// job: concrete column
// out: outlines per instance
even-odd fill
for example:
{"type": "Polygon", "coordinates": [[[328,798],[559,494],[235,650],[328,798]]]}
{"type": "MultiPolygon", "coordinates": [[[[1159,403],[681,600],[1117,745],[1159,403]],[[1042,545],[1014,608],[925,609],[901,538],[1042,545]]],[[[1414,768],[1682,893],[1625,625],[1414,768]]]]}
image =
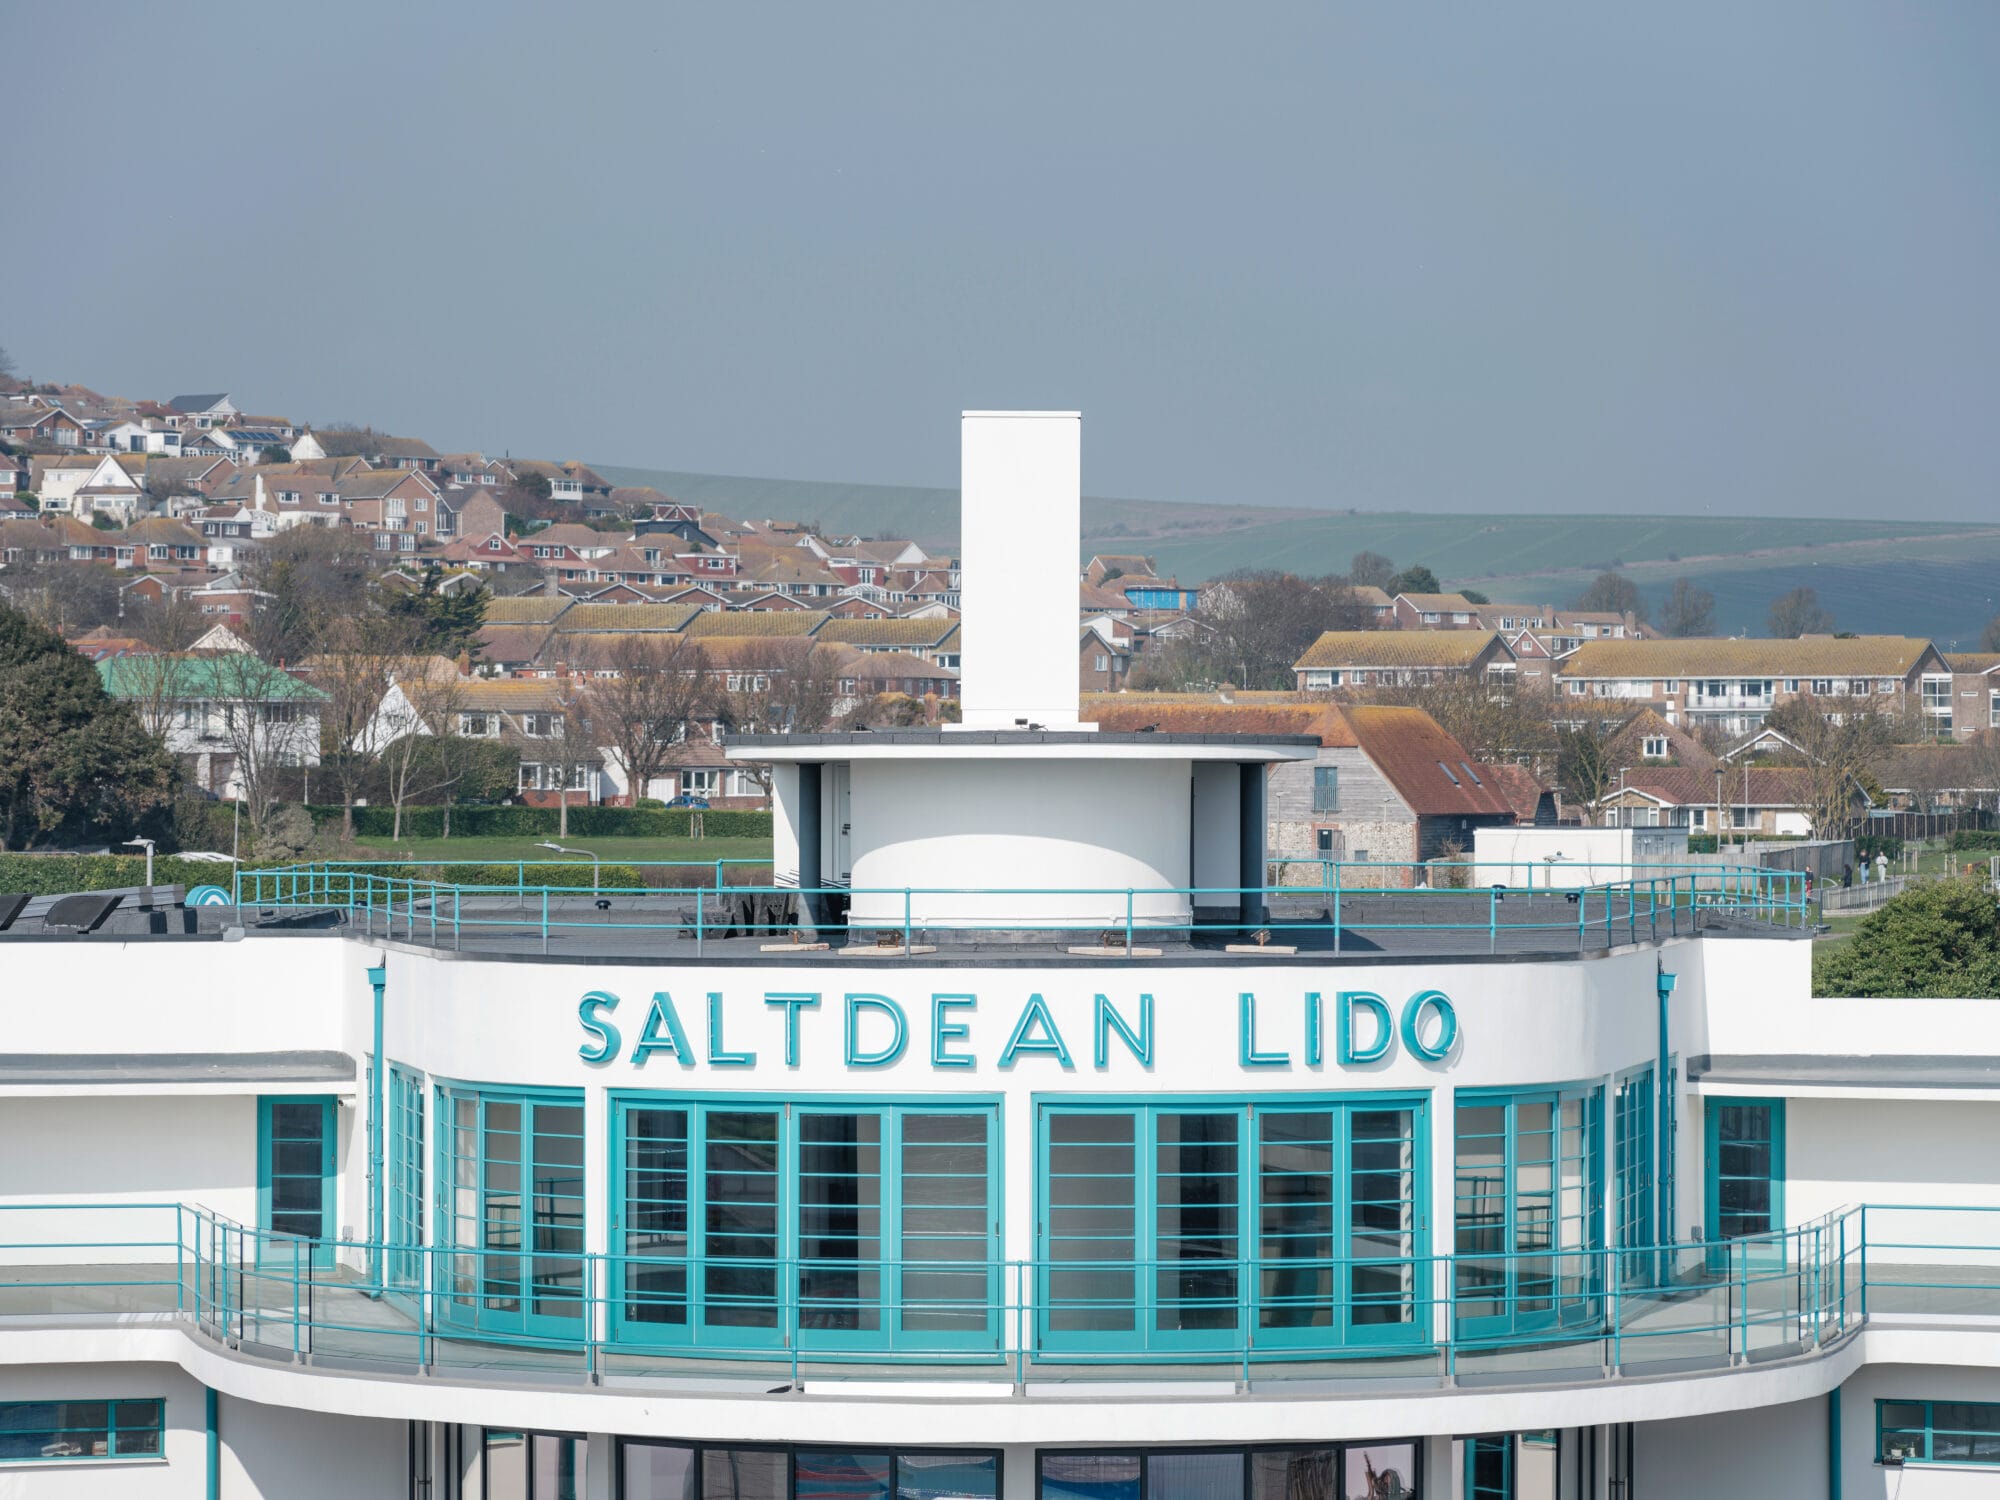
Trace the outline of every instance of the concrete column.
{"type": "Polygon", "coordinates": [[[1239,843],[1238,884],[1245,892],[1241,899],[1240,919],[1246,929],[1260,925],[1268,920],[1268,909],[1259,891],[1266,883],[1266,767],[1261,764],[1240,764],[1239,770],[1239,808],[1238,825],[1239,843]]]}
{"type": "Polygon", "coordinates": [[[616,1500],[616,1436],[604,1433],[590,1433],[588,1437],[586,1469],[583,1479],[582,1494],[585,1500],[616,1500]]]}

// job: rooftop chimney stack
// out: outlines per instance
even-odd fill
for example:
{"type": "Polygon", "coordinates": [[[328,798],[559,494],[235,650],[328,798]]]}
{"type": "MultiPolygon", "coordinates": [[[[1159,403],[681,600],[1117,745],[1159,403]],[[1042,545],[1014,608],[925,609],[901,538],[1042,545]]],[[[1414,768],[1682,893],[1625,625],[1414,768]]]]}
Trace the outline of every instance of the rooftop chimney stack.
{"type": "Polygon", "coordinates": [[[1095,727],[1079,724],[1079,646],[1078,561],[1081,531],[1080,412],[970,411],[962,413],[961,548],[961,707],[965,730],[1075,730],[1095,727]]]}

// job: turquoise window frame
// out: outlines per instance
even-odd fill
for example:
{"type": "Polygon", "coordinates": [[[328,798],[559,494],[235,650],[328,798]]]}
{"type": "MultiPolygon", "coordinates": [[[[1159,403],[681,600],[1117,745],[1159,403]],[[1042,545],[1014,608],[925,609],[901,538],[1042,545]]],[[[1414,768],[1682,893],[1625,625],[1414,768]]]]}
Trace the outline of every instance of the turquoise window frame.
{"type": "Polygon", "coordinates": [[[1660,1096],[1660,1136],[1658,1154],[1658,1203],[1659,1243],[1671,1247],[1678,1239],[1678,1147],[1680,1068],[1677,1054],[1669,1054],[1665,1087],[1660,1096]]]}
{"type": "Polygon", "coordinates": [[[1517,1468],[1514,1433],[1472,1436],[1463,1440],[1464,1472],[1463,1492],[1466,1500],[1515,1500],[1517,1468]],[[1481,1475],[1482,1459],[1490,1459],[1500,1466],[1499,1476],[1481,1475]]]}
{"type": "Polygon", "coordinates": [[[1657,1242],[1654,1217],[1657,1186],[1655,1149],[1656,1077],[1654,1065],[1649,1064],[1616,1076],[1612,1098],[1612,1197],[1614,1242],[1622,1252],[1622,1275],[1627,1282],[1651,1280],[1651,1257],[1636,1252],[1650,1251],[1657,1242]]]}
{"type": "Polygon", "coordinates": [[[1947,1465],[1955,1467],[2000,1469],[2000,1403],[1897,1398],[1877,1398],[1876,1405],[1876,1436],[1875,1461],[1879,1464],[1947,1465]],[[1970,1456],[1958,1453],[1938,1454],[1940,1433],[1949,1439],[1983,1442],[1988,1450],[1987,1456],[1970,1456]],[[1948,1425],[1967,1409],[1986,1413],[1986,1426],[1948,1425]],[[1890,1422],[1890,1408],[1912,1409],[1918,1420],[1890,1422]],[[1890,1445],[1892,1436],[1905,1440],[1892,1453],[1890,1445]],[[1947,1425],[1939,1424],[1940,1410],[1947,1416],[1947,1425]]]}
{"type": "Polygon", "coordinates": [[[92,1398],[0,1402],[0,1470],[15,1464],[84,1463],[146,1459],[164,1461],[164,1400],[160,1398],[92,1398]],[[83,1442],[93,1444],[101,1437],[106,1451],[66,1453],[44,1451],[50,1448],[83,1442]],[[4,1448],[23,1439],[33,1440],[34,1454],[7,1455],[4,1448]],[[81,1421],[81,1417],[100,1407],[105,1417],[102,1423],[81,1421]],[[46,1420],[35,1420],[46,1411],[46,1420]]]}
{"type": "Polygon", "coordinates": [[[305,1239],[310,1245],[310,1264],[323,1267],[332,1265],[337,1229],[337,1101],[330,1095],[264,1095],[258,1099],[258,1162],[257,1207],[262,1259],[285,1259],[293,1253],[290,1247],[294,1239],[305,1239]],[[275,1117],[279,1107],[314,1106],[319,1112],[319,1158],[316,1172],[278,1171],[274,1149],[281,1144],[300,1144],[293,1140],[281,1142],[274,1136],[275,1117]],[[279,1178],[317,1178],[319,1183],[318,1212],[320,1233],[303,1236],[275,1227],[274,1183],[279,1178]]]}
{"type": "MultiPolygon", "coordinates": [[[[1785,1102],[1781,1097],[1709,1096],[1705,1101],[1704,1128],[1704,1234],[1711,1245],[1738,1239],[1755,1241],[1768,1237],[1768,1258],[1781,1258],[1784,1254],[1782,1235],[1785,1225],[1784,1195],[1786,1168],[1785,1102]],[[1769,1111],[1769,1171],[1759,1177],[1723,1172],[1722,1115],[1731,1109],[1761,1109],[1769,1111]],[[1759,1181],[1767,1184],[1766,1228],[1728,1230],[1723,1226],[1722,1182],[1759,1181]]],[[[1719,1263],[1721,1257],[1712,1253],[1711,1259],[1719,1263]]]]}
{"type": "MultiPolygon", "coordinates": [[[[700,1347],[716,1353],[753,1356],[796,1339],[799,1347],[837,1351],[945,1350],[998,1355],[1001,1351],[1006,1268],[1003,1258],[1004,1152],[1002,1100],[988,1095],[827,1096],[709,1095],[620,1090],[610,1094],[610,1326],[612,1339],[631,1346],[700,1347]],[[904,1251],[914,1240],[942,1249],[965,1234],[911,1230],[912,1221],[928,1206],[918,1189],[932,1179],[966,1174],[909,1172],[912,1152],[938,1143],[911,1140],[909,1127],[914,1120],[952,1116],[976,1118],[984,1124],[983,1254],[913,1266],[904,1251]],[[815,1247],[837,1250],[844,1236],[806,1222],[817,1207],[803,1192],[807,1154],[836,1156],[839,1142],[806,1140],[808,1121],[851,1116],[872,1118],[876,1125],[876,1256],[814,1254],[815,1247]],[[653,1110],[685,1115],[678,1254],[639,1255],[625,1248],[643,1232],[630,1195],[634,1171],[672,1171],[633,1162],[632,1116],[653,1110]],[[728,1141],[714,1132],[718,1116],[768,1116],[773,1123],[772,1166],[726,1173],[708,1165],[728,1141]],[[776,1234],[755,1233],[753,1220],[725,1225],[731,1201],[713,1197],[711,1177],[738,1178],[737,1210],[762,1211],[767,1177],[776,1234]],[[955,1285],[971,1279],[950,1266],[980,1267],[979,1289],[932,1299],[913,1288],[929,1273],[955,1285]],[[717,1254],[710,1249],[733,1228],[738,1239],[770,1239],[772,1254],[717,1254]],[[722,1271],[741,1271],[751,1286],[768,1265],[770,1291],[727,1291],[722,1271]],[[909,1311],[928,1302],[957,1327],[924,1327],[909,1311]],[[851,1267],[856,1280],[852,1296],[824,1290],[851,1267]],[[680,1310],[678,1321],[644,1317],[647,1306],[680,1310]],[[638,1277],[656,1273],[665,1290],[641,1290],[638,1277]],[[976,1303],[982,1315],[977,1322],[954,1315],[976,1303]]],[[[846,1173],[821,1171],[811,1175],[846,1179],[846,1173]]],[[[670,1208],[671,1196],[647,1201],[670,1208]]]]}
{"type": "Polygon", "coordinates": [[[433,1232],[433,1304],[440,1324],[484,1333],[555,1339],[580,1339],[586,1328],[584,1225],[588,1199],[584,1095],[581,1089],[514,1087],[438,1080],[432,1092],[433,1232]],[[537,1181],[539,1144],[574,1141],[575,1163],[553,1162],[546,1185],[537,1181]],[[577,1131],[542,1130],[543,1113],[575,1109],[577,1131]],[[514,1135],[514,1157],[493,1155],[494,1138],[514,1135]],[[504,1129],[504,1110],[517,1109],[517,1130],[504,1129]],[[516,1199],[512,1219],[506,1214],[508,1197],[516,1199]],[[469,1141],[474,1153],[468,1156],[459,1149],[469,1141]],[[573,1181],[575,1192],[555,1191],[573,1181]]]}
{"type": "Polygon", "coordinates": [[[1468,1341],[1586,1325],[1600,1316],[1605,1238],[1604,1088],[1596,1080],[1533,1090],[1458,1090],[1454,1097],[1453,1184],[1453,1316],[1457,1338],[1468,1341]],[[1497,1176],[1471,1179],[1479,1191],[1467,1192],[1466,1141],[1499,1141],[1497,1176]],[[1523,1188],[1523,1170],[1543,1166],[1535,1139],[1548,1134],[1548,1189],[1523,1188]],[[1467,1134],[1468,1113],[1484,1109],[1501,1111],[1499,1132],[1467,1134]],[[1539,1130],[1530,1111],[1548,1108],[1549,1130],[1539,1130]],[[1536,1212],[1535,1198],[1547,1196],[1547,1219],[1536,1212]],[[1566,1182],[1564,1168],[1576,1162],[1573,1184],[1566,1182]],[[1537,1233],[1536,1224],[1546,1223],[1546,1236],[1537,1233]]]}
{"type": "Polygon", "coordinates": [[[1407,1349],[1431,1342],[1429,1095],[1421,1091],[1270,1096],[1038,1097],[1036,1110],[1036,1348],[1044,1357],[1112,1357],[1140,1353],[1297,1358],[1338,1350],[1407,1349]],[[1328,1235],[1337,1251],[1365,1233],[1355,1210],[1391,1201],[1356,1197],[1356,1179],[1386,1172],[1356,1170],[1356,1141],[1407,1141],[1407,1160],[1395,1170],[1408,1178],[1407,1225],[1383,1232],[1407,1237],[1408,1252],[1384,1256],[1266,1257],[1267,1238],[1295,1238],[1294,1234],[1266,1234],[1275,1202],[1267,1178],[1309,1175],[1265,1170],[1265,1147],[1284,1148],[1263,1133],[1264,1120],[1329,1114],[1331,1135],[1311,1141],[1330,1148],[1328,1235]],[[1233,1209],[1234,1256],[1161,1256],[1161,1242],[1223,1237],[1161,1233],[1161,1209],[1184,1207],[1191,1177],[1198,1192],[1225,1173],[1161,1173],[1160,1120],[1168,1116],[1233,1116],[1236,1122],[1233,1209]],[[1053,1159],[1057,1117],[1132,1121],[1131,1173],[1055,1173],[1053,1159]],[[1209,1297],[1162,1290],[1164,1276],[1202,1265],[1231,1272],[1234,1289],[1220,1283],[1209,1297]],[[1132,1232],[1067,1233],[1056,1214],[1073,1210],[1082,1222],[1096,1209],[1129,1207],[1132,1232]],[[1408,1114],[1408,1136],[1356,1137],[1355,1116],[1368,1113],[1408,1114]],[[1265,1287],[1287,1274],[1323,1277],[1322,1287],[1267,1302],[1265,1287]],[[1402,1285],[1391,1293],[1356,1291],[1355,1268],[1386,1268],[1402,1285]],[[1162,1327],[1167,1309],[1193,1310],[1202,1326],[1162,1327]],[[1393,1306],[1402,1316],[1376,1321],[1356,1315],[1371,1306],[1393,1306]],[[1071,1254],[1095,1240],[1106,1248],[1101,1256],[1071,1254]],[[1288,1306],[1306,1314],[1283,1319],[1266,1316],[1288,1306]],[[1065,1285],[1094,1288],[1087,1296],[1067,1294],[1065,1285]]]}
{"type": "Polygon", "coordinates": [[[422,1072],[391,1061],[388,1075],[387,1118],[387,1273],[391,1287],[412,1291],[421,1288],[425,1210],[426,1091],[422,1072]]]}

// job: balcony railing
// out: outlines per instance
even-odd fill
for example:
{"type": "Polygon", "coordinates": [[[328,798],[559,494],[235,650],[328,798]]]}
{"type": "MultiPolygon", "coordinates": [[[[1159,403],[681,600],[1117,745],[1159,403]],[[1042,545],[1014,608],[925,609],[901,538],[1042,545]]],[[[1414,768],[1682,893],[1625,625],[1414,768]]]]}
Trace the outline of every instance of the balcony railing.
{"type": "Polygon", "coordinates": [[[1223,1256],[1181,1261],[724,1259],[581,1253],[581,1225],[531,1227],[527,1242],[469,1248],[300,1239],[246,1227],[193,1205],[10,1204],[0,1210],[0,1334],[8,1327],[166,1323],[255,1357],[321,1367],[560,1384],[714,1370],[718,1375],[898,1378],[1010,1382],[1020,1392],[1043,1380],[1230,1378],[1248,1385],[1314,1379],[1444,1390],[1460,1383],[1581,1386],[1641,1375],[1704,1372],[1812,1355],[1876,1320],[1987,1323],[2000,1307],[2000,1209],[1883,1205],[1849,1208],[1783,1232],[1708,1243],[1493,1254],[1300,1259],[1223,1256]]]}
{"type": "Polygon", "coordinates": [[[1349,953],[1395,944],[1456,952],[1574,952],[1669,938],[1732,922],[1800,930],[1812,921],[1807,876],[1793,871],[1721,866],[1647,866],[1627,878],[1565,885],[1577,871],[1532,863],[1430,865],[1300,859],[1271,862],[1279,883],[1258,887],[882,887],[731,883],[729,860],[671,869],[701,872],[692,887],[533,883],[530,861],[517,864],[515,881],[493,880],[490,862],[454,881],[450,865],[424,866],[437,874],[405,873],[411,867],[327,862],[236,873],[231,896],[237,906],[262,910],[331,910],[370,934],[455,949],[499,945],[550,952],[551,938],[588,939],[597,945],[685,939],[699,957],[711,944],[736,939],[794,940],[808,926],[816,936],[874,945],[886,956],[912,956],[936,941],[977,942],[981,935],[1027,936],[1058,947],[1077,945],[1100,957],[1143,956],[1151,943],[1228,944],[1251,950],[1349,953]]]}

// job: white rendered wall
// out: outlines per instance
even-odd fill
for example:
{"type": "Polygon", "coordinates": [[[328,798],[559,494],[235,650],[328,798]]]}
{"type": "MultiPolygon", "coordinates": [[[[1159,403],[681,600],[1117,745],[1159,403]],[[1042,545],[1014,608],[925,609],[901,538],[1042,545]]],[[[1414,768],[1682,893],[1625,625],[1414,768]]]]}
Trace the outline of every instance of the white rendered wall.
{"type": "Polygon", "coordinates": [[[1837,1208],[1862,1203],[1967,1207],[1963,1213],[1913,1215],[1870,1209],[1868,1239],[1903,1247],[1870,1249],[1871,1270],[1887,1264],[1955,1263],[2000,1266],[2000,1251],[1949,1248],[1955,1246],[2000,1246],[2000,1171],[1996,1171],[1996,1144],[2000,1144],[2000,1102],[1792,1098],[1785,1105],[1785,1212],[1788,1223],[1801,1224],[1837,1208]]]}
{"type": "Polygon", "coordinates": [[[165,1427],[161,1459],[31,1462],[0,1464],[0,1500],[200,1500],[206,1491],[204,1393],[200,1384],[175,1365],[149,1363],[0,1367],[0,1402],[163,1398],[165,1427]]]}
{"type": "MultiPolygon", "coordinates": [[[[1717,1500],[1824,1500],[1827,1495],[1827,1403],[1823,1397],[1694,1418],[1640,1423],[1634,1428],[1635,1488],[1639,1496],[1712,1497],[1717,1500]]],[[[1848,1499],[1870,1492],[1849,1490],[1848,1499]]]]}
{"type": "MultiPolygon", "coordinates": [[[[1119,895],[1057,894],[1042,896],[918,895],[912,910],[916,924],[1030,926],[1038,922],[1109,925],[1125,920],[1125,887],[1188,887],[1190,836],[1189,762],[1176,760],[1100,762],[1091,760],[945,762],[854,762],[851,769],[854,898],[850,920],[858,925],[901,926],[904,886],[939,890],[1017,888],[1119,891],[1119,895]]],[[[1183,893],[1139,896],[1133,914],[1142,923],[1185,923],[1189,901],[1183,893]]]]}
{"type": "Polygon", "coordinates": [[[961,665],[963,727],[967,729],[1013,729],[1021,719],[1053,729],[1075,727],[1078,709],[1077,653],[1079,634],[1077,563],[1081,531],[1080,413],[1073,412],[966,412],[962,418],[961,538],[963,647],[961,665]]]}
{"type": "Polygon", "coordinates": [[[1989,1403],[2000,1402],[2000,1370],[1906,1364],[1871,1364],[1858,1371],[1842,1386],[1842,1500],[1989,1500],[2000,1493],[2000,1469],[1918,1465],[1890,1468],[1875,1463],[1875,1402],[1884,1399],[1964,1400],[1989,1403]]]}
{"type": "MultiPolygon", "coordinates": [[[[1241,769],[1235,764],[1201,763],[1192,766],[1192,885],[1211,891],[1222,890],[1233,892],[1240,884],[1241,769]]],[[[1195,898],[1195,906],[1236,905],[1235,895],[1210,895],[1195,898]]]]}
{"type": "Polygon", "coordinates": [[[363,1496],[396,1496],[407,1492],[408,1429],[405,1421],[368,1419],[294,1410],[225,1396],[220,1399],[221,1500],[349,1500],[363,1496]]]}

